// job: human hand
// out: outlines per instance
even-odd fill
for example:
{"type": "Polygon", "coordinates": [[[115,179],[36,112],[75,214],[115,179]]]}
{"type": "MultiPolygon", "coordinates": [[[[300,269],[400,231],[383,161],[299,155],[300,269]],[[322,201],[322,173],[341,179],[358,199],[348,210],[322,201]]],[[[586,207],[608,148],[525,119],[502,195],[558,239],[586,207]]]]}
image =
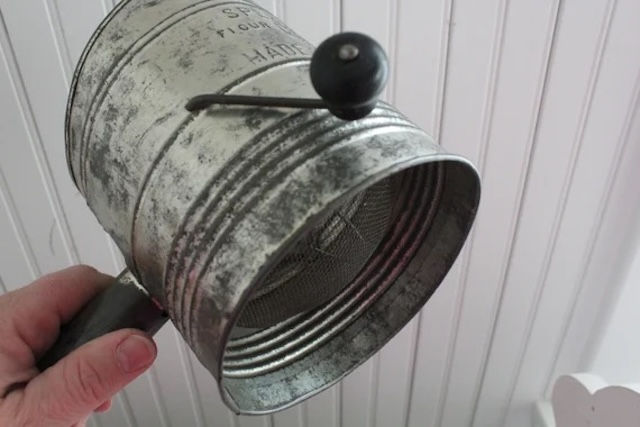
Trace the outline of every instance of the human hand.
{"type": "Polygon", "coordinates": [[[86,344],[41,374],[35,364],[56,341],[61,326],[73,318],[76,313],[114,279],[89,267],[79,266],[46,276],[26,287],[0,297],[0,427],[68,427],[73,426],[82,427],[93,412],[103,412],[109,409],[114,395],[149,368],[155,359],[157,350],[152,340],[142,332],[134,330],[122,330],[111,333],[86,344]]]}

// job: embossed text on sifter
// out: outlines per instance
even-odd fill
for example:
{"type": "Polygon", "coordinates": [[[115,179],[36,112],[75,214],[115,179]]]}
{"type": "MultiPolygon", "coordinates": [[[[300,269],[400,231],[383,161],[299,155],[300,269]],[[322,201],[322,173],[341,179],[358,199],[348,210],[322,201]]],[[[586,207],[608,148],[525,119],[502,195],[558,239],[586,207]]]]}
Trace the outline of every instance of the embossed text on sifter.
{"type": "Polygon", "coordinates": [[[476,216],[480,198],[480,179],[474,166],[464,158],[444,151],[432,138],[391,105],[376,100],[389,74],[385,54],[371,38],[353,33],[337,34],[316,48],[267,11],[248,0],[125,0],[103,21],[87,45],[73,79],[66,119],[66,148],[71,176],[96,218],[114,240],[127,261],[127,271],[62,331],[57,343],[39,363],[43,370],[86,341],[119,328],[136,327],[153,334],[170,319],[217,382],[225,404],[238,414],[266,414],[286,409],[333,385],[376,353],[422,309],[445,277],[463,247],[476,216]]]}

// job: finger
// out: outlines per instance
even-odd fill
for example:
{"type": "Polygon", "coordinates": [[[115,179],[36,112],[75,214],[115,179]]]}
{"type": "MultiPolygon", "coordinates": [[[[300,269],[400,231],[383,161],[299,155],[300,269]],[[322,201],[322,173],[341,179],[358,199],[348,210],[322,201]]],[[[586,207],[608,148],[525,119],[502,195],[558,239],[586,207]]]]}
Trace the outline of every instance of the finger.
{"type": "Polygon", "coordinates": [[[157,352],[154,342],[141,332],[133,330],[121,330],[104,336],[82,346],[29,383],[24,391],[22,408],[37,419],[47,420],[50,426],[67,426],[87,416],[149,368],[155,359],[157,352]]]}
{"type": "Polygon", "coordinates": [[[112,407],[112,401],[111,399],[105,402],[97,408],[94,412],[100,413],[104,413],[109,411],[112,407]]]}
{"type": "Polygon", "coordinates": [[[56,340],[61,325],[67,322],[87,303],[114,280],[111,276],[105,275],[90,267],[84,266],[76,266],[41,278],[31,285],[16,291],[9,296],[10,306],[3,310],[1,328],[12,328],[11,331],[1,330],[3,336],[10,336],[14,335],[20,338],[37,357],[46,351],[56,340]]]}

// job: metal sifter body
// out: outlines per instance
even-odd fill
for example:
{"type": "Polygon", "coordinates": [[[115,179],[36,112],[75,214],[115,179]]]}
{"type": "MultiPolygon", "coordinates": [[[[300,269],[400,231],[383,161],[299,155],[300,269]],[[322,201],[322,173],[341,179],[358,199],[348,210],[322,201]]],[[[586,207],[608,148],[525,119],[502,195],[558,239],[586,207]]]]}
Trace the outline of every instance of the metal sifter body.
{"type": "Polygon", "coordinates": [[[60,342],[69,348],[116,327],[135,326],[154,332],[167,314],[203,364],[218,381],[224,402],[238,414],[261,414],[282,410],[332,385],[374,354],[417,314],[442,281],[462,248],[475,216],[481,194],[478,173],[467,160],[445,152],[430,137],[391,106],[383,103],[364,119],[344,122],[326,110],[228,105],[212,105],[194,112],[184,109],[189,99],[203,93],[216,93],[317,99],[309,77],[310,60],[315,48],[271,14],[248,0],[130,0],[122,2],[103,22],[87,46],[75,75],[67,112],[67,154],[71,175],[93,213],[124,254],[129,269],[110,290],[66,329],[60,342]]]}

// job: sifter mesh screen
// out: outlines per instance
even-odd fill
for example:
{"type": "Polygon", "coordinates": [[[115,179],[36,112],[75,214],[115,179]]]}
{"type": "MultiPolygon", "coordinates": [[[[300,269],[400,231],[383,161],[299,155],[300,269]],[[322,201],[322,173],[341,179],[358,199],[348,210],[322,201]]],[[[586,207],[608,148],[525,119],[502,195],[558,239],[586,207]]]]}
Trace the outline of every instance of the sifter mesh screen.
{"type": "Polygon", "coordinates": [[[299,313],[310,310],[330,300],[356,277],[380,244],[392,222],[394,205],[399,192],[398,179],[395,175],[368,188],[334,211],[319,225],[314,227],[299,241],[287,253],[264,280],[255,289],[237,323],[238,326],[246,328],[263,328],[271,326],[299,313]]]}

